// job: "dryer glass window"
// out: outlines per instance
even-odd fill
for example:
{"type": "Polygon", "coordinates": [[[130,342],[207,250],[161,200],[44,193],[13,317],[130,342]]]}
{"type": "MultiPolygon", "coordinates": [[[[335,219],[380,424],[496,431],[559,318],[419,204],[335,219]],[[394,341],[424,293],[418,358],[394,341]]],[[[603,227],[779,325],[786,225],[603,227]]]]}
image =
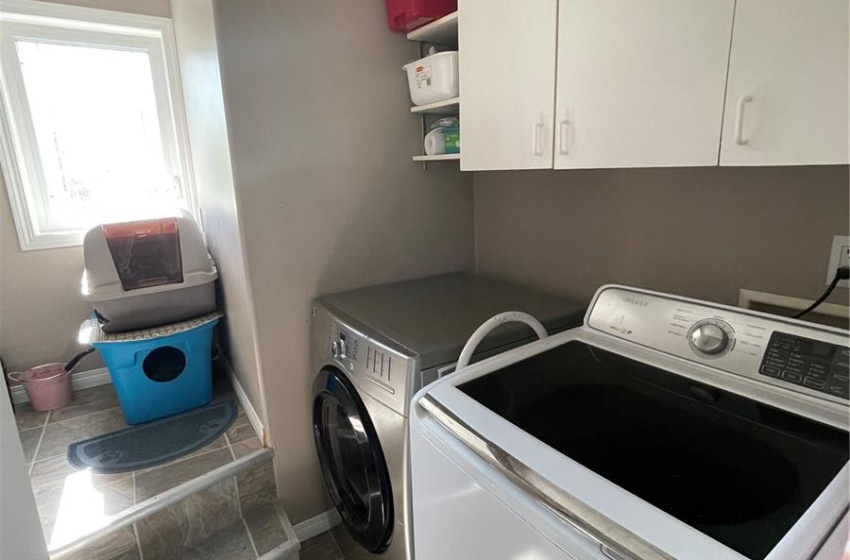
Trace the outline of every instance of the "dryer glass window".
{"type": "Polygon", "coordinates": [[[459,388],[472,398],[540,440],[607,479],[751,559],[762,560],[848,462],[847,433],[801,418],[730,392],[723,391],[583,343],[574,341],[464,384],[459,388]]]}
{"type": "Polygon", "coordinates": [[[335,474],[341,485],[341,499],[345,500],[348,511],[358,524],[367,522],[369,513],[369,472],[375,470],[365,464],[361,446],[362,434],[358,434],[352,424],[352,419],[339,404],[329,406],[326,411],[325,426],[326,441],[329,445],[335,474]]]}
{"type": "Polygon", "coordinates": [[[352,535],[366,550],[375,553],[384,551],[390,542],[393,526],[393,502],[388,470],[376,432],[364,405],[352,383],[338,370],[328,367],[318,375],[314,385],[313,427],[317,449],[326,486],[334,504],[352,535]]]}

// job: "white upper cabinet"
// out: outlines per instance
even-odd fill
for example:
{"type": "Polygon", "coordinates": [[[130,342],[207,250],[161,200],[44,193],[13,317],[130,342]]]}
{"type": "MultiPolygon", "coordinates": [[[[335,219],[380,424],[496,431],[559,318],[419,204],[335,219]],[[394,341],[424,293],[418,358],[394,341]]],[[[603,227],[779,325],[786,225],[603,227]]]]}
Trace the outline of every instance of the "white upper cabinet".
{"type": "Polygon", "coordinates": [[[459,31],[461,111],[461,170],[605,168],[636,167],[845,164],[850,160],[848,109],[850,102],[848,90],[848,0],[459,0],[459,31]]]}
{"type": "Polygon", "coordinates": [[[461,170],[525,169],[553,168],[553,134],[557,7],[557,0],[460,0],[458,25],[460,90],[462,101],[460,109],[461,129],[461,170]]]}
{"type": "Polygon", "coordinates": [[[717,165],[718,161],[728,58],[735,0],[560,0],[559,11],[555,146],[555,169],[717,165]]]}
{"type": "Polygon", "coordinates": [[[848,164],[848,45],[848,0],[737,0],[727,90],[720,164],[731,166],[756,165],[848,164]]]}

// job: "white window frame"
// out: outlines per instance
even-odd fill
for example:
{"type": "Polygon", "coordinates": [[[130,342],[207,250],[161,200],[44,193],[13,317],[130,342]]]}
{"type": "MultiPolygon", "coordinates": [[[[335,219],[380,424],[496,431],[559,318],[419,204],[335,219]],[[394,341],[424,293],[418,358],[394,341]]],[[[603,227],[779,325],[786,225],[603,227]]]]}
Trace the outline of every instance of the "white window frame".
{"type": "Polygon", "coordinates": [[[189,211],[198,219],[199,213],[190,157],[188,136],[172,20],[165,18],[55,4],[30,0],[1,0],[0,5],[0,63],[5,69],[0,75],[0,162],[21,247],[23,251],[82,245],[85,230],[52,230],[47,227],[47,207],[43,198],[44,180],[15,43],[17,39],[35,39],[63,44],[102,46],[145,52],[149,54],[166,165],[171,169],[189,211]]]}

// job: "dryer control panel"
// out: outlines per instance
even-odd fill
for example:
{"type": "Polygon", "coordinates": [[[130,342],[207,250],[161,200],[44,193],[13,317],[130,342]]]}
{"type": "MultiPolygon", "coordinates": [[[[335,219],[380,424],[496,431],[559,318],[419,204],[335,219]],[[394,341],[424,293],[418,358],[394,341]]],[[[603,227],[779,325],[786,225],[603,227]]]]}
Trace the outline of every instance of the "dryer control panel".
{"type": "Polygon", "coordinates": [[[850,350],[846,331],[772,316],[748,310],[619,286],[608,286],[598,291],[585,319],[586,326],[596,331],[723,371],[846,405],[850,390],[850,350]]]}
{"type": "Polygon", "coordinates": [[[369,336],[349,324],[331,316],[323,309],[317,308],[314,313],[319,313],[328,320],[327,351],[325,358],[342,366],[361,391],[374,397],[405,415],[409,398],[410,374],[416,366],[415,359],[407,355],[400,349],[391,347],[390,343],[381,341],[369,336]]]}

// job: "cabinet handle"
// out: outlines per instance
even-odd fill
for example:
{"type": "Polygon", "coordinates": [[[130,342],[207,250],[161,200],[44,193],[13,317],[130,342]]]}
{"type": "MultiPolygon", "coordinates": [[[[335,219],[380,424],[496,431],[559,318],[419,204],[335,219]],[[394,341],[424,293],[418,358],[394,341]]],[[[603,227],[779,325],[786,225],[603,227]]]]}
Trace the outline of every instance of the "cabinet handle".
{"type": "Polygon", "coordinates": [[[542,156],[544,152],[544,148],[545,140],[544,136],[545,130],[545,124],[542,120],[534,126],[533,135],[533,154],[542,156]]]}
{"type": "Polygon", "coordinates": [[[750,141],[743,137],[743,124],[745,108],[745,105],[753,100],[753,95],[745,95],[738,100],[736,112],[734,136],[735,136],[735,143],[742,146],[747,145],[750,141]]]}
{"type": "Polygon", "coordinates": [[[569,149],[567,145],[567,138],[569,131],[569,127],[570,121],[568,119],[560,121],[559,129],[559,153],[563,155],[569,155],[569,149]]]}

